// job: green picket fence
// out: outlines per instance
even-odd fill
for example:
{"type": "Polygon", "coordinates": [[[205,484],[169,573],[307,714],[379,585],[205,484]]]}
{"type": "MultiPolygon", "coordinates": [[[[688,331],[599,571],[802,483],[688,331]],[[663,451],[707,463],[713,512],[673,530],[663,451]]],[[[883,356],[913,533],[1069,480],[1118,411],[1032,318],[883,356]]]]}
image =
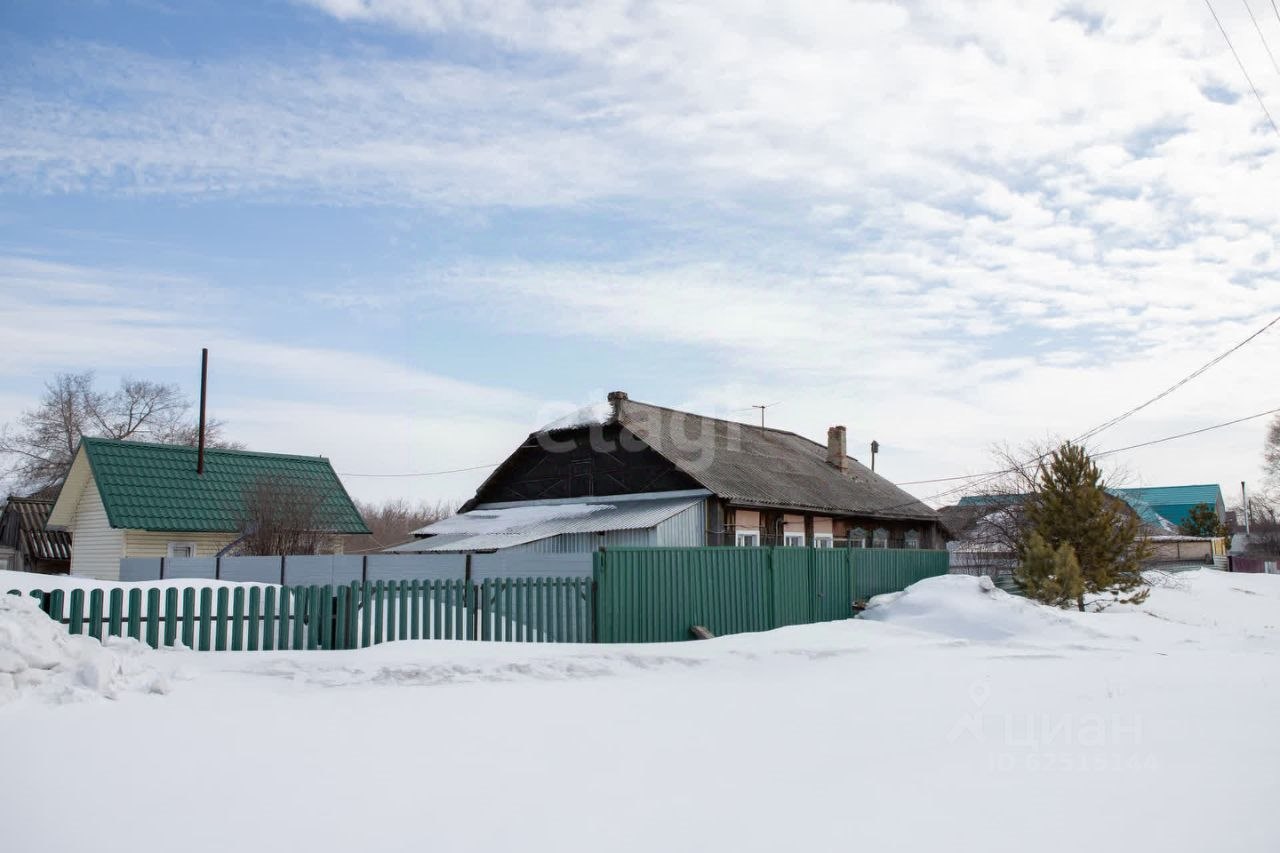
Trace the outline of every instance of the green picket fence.
{"type": "Polygon", "coordinates": [[[949,573],[949,555],[944,551],[893,549],[848,549],[707,547],[703,548],[620,548],[604,550],[595,555],[597,638],[599,642],[665,642],[689,639],[691,627],[701,625],[717,635],[765,630],[790,625],[850,618],[854,602],[901,589],[922,579],[949,573]]]}
{"type": "Polygon", "coordinates": [[[128,636],[155,648],[180,645],[202,651],[326,650],[363,648],[389,641],[429,639],[529,642],[588,642],[593,633],[591,578],[503,578],[474,582],[451,580],[353,583],[341,586],[253,586],[184,588],[36,590],[29,593],[50,617],[68,626],[69,633],[95,637],[128,636]]]}

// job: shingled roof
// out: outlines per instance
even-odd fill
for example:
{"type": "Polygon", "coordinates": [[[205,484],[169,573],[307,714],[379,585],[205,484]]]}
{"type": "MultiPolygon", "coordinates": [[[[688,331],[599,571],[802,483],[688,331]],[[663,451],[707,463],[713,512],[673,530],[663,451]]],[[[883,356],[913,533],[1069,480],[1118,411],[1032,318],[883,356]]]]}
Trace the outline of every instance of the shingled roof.
{"type": "Polygon", "coordinates": [[[616,423],[636,436],[712,493],[737,505],[799,510],[836,514],[933,521],[937,518],[934,510],[848,456],[845,473],[827,462],[827,447],[792,432],[709,417],[635,401],[617,393],[613,408],[593,407],[585,418],[570,417],[550,426],[552,431],[584,428],[588,422],[604,425],[616,423]]]}
{"type": "Polygon", "coordinates": [[[80,495],[67,492],[83,488],[90,471],[112,527],[177,532],[238,532],[244,521],[246,495],[260,481],[280,482],[315,499],[317,504],[317,529],[337,533],[365,533],[369,532],[328,460],[322,457],[219,449],[206,450],[204,474],[196,474],[196,449],[185,446],[84,438],[49,522],[59,527],[68,524],[80,495]]]}

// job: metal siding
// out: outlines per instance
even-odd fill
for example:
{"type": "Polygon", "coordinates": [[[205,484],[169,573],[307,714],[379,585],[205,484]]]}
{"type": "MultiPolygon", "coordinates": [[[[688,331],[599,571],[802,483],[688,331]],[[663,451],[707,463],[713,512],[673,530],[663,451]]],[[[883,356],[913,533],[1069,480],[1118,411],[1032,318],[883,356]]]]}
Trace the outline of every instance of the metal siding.
{"type": "Polygon", "coordinates": [[[653,544],[660,547],[695,547],[707,544],[707,500],[700,500],[695,504],[660,523],[656,526],[653,544]]]}

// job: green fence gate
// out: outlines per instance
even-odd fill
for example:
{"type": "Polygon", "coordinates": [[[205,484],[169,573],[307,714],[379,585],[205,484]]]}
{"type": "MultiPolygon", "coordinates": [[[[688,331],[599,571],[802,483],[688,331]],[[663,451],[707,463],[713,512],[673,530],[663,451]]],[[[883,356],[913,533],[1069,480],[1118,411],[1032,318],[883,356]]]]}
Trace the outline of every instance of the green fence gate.
{"type": "Polygon", "coordinates": [[[689,639],[692,626],[703,626],[716,635],[765,630],[790,625],[850,618],[854,602],[901,589],[925,578],[948,573],[949,553],[929,550],[702,547],[698,548],[621,548],[602,550],[594,558],[598,642],[665,642],[689,639]]]}

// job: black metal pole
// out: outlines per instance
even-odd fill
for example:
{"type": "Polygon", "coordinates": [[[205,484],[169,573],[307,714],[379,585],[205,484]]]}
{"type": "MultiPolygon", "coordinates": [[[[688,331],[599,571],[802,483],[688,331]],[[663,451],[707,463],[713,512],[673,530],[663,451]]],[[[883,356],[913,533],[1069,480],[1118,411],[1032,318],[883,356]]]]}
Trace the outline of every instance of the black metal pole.
{"type": "Polygon", "coordinates": [[[202,356],[198,436],[197,475],[203,475],[204,466],[207,388],[208,348],[202,348],[202,356]]]}

